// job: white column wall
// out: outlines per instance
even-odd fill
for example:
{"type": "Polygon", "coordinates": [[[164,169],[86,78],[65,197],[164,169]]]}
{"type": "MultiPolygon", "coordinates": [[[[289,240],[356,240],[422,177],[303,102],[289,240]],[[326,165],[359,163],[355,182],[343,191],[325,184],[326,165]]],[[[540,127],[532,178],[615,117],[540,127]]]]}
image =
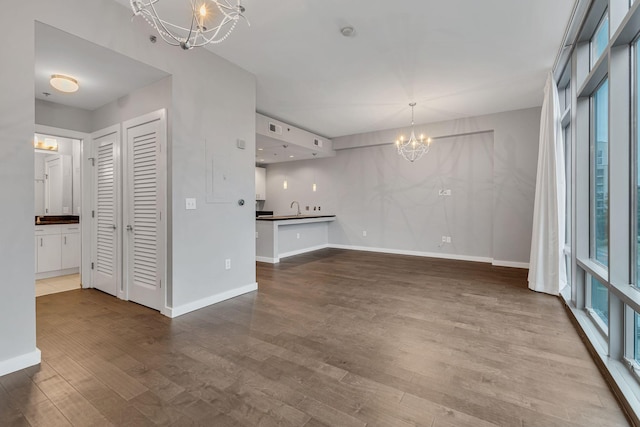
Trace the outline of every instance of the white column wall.
{"type": "Polygon", "coordinates": [[[0,55],[3,59],[0,105],[0,199],[5,207],[0,214],[0,266],[3,297],[0,301],[0,368],[16,369],[36,362],[33,227],[34,200],[32,135],[34,130],[34,19],[134,58],[173,75],[171,110],[173,114],[168,172],[169,222],[168,262],[172,307],[182,306],[197,307],[199,301],[212,301],[216,295],[229,295],[255,284],[255,226],[252,202],[238,207],[237,199],[254,200],[255,114],[255,79],[253,75],[203,49],[185,52],[162,43],[150,44],[147,36],[151,31],[145,22],[131,21],[131,10],[111,0],[35,0],[30,2],[15,2],[0,18],[0,23],[7,33],[19,35],[0,47],[0,55]],[[214,157],[223,158],[229,170],[229,203],[205,204],[207,165],[214,157]],[[197,211],[184,211],[184,197],[196,197],[199,202],[197,211]],[[224,271],[224,258],[233,258],[233,270],[224,271]],[[236,149],[236,138],[246,140],[246,150],[236,149]]]}

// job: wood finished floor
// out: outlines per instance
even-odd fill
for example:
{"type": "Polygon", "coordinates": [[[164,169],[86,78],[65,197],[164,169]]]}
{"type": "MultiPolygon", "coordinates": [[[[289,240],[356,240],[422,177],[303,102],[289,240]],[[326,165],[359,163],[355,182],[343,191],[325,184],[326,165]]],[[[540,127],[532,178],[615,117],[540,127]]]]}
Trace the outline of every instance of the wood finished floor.
{"type": "Polygon", "coordinates": [[[5,426],[128,426],[163,425],[188,426],[415,426],[450,427],[457,426],[624,426],[629,425],[566,315],[559,299],[528,291],[524,270],[491,267],[483,264],[327,249],[285,260],[279,265],[257,264],[260,290],[172,320],[136,304],[123,302],[94,290],[77,290],[37,298],[37,344],[43,355],[42,365],[0,377],[0,425],[5,426]]]}

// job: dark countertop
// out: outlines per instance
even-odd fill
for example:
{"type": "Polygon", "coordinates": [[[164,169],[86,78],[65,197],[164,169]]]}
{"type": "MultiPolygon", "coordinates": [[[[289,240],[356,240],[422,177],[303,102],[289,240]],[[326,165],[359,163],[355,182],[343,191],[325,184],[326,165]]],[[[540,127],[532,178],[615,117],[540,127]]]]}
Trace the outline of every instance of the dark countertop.
{"type": "Polygon", "coordinates": [[[72,224],[79,224],[80,220],[79,216],[71,215],[58,215],[60,216],[52,215],[46,216],[35,216],[35,225],[49,225],[72,224]]]}
{"type": "Polygon", "coordinates": [[[256,220],[273,221],[293,220],[298,219],[304,219],[323,218],[334,217],[337,215],[286,215],[284,216],[261,216],[256,218],[256,220]]]}

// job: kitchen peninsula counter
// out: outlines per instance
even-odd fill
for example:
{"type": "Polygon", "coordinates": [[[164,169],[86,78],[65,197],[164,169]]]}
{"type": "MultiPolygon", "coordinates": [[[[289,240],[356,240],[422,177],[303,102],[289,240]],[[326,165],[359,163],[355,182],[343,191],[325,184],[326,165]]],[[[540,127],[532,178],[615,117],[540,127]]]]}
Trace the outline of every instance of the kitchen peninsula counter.
{"type": "Polygon", "coordinates": [[[335,215],[277,215],[273,216],[263,216],[256,218],[256,261],[271,263],[278,263],[280,259],[328,247],[328,228],[330,223],[336,220],[335,215]]]}

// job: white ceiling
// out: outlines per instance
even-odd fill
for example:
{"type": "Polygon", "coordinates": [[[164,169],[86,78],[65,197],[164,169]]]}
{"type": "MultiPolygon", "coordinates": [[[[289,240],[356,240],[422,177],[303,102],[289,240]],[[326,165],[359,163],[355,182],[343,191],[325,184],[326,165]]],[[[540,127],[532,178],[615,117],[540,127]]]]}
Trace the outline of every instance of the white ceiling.
{"type": "Polygon", "coordinates": [[[166,73],[105,48],[44,24],[36,22],[35,31],[35,94],[37,99],[45,99],[52,102],[87,110],[94,110],[131,92],[168,76],[166,73]],[[81,89],[72,94],[61,93],[50,86],[49,81],[52,74],[70,75],[78,80],[81,89]],[[43,92],[51,93],[47,97],[43,92]]]}
{"type": "MultiPolygon", "coordinates": [[[[243,0],[251,27],[241,22],[226,41],[206,48],[255,74],[257,79],[257,110],[266,115],[330,138],[350,134],[406,126],[410,120],[409,102],[416,101],[416,123],[434,122],[541,105],[543,87],[547,72],[551,69],[575,0],[406,0],[391,2],[372,0],[243,0]],[[346,38],[338,31],[346,24],[355,27],[356,37],[346,38]]],[[[45,25],[36,24],[36,97],[45,99],[41,92],[50,92],[49,101],[91,110],[166,76],[163,72],[45,25]],[[72,95],[60,94],[48,85],[49,76],[56,73],[73,74],[80,82],[80,91],[72,95]]],[[[129,0],[114,0],[128,8],[129,0]]],[[[132,25],[128,20],[121,25],[132,25]]]]}
{"type": "Polygon", "coordinates": [[[255,74],[257,78],[257,109],[261,113],[324,136],[333,137],[407,125],[410,120],[409,102],[416,101],[416,123],[434,122],[541,105],[546,75],[552,67],[574,4],[574,0],[405,0],[399,1],[361,0],[242,0],[251,26],[240,23],[226,41],[209,49],[255,74]],[[338,30],[347,24],[356,29],[356,37],[346,39],[338,30]]]}

